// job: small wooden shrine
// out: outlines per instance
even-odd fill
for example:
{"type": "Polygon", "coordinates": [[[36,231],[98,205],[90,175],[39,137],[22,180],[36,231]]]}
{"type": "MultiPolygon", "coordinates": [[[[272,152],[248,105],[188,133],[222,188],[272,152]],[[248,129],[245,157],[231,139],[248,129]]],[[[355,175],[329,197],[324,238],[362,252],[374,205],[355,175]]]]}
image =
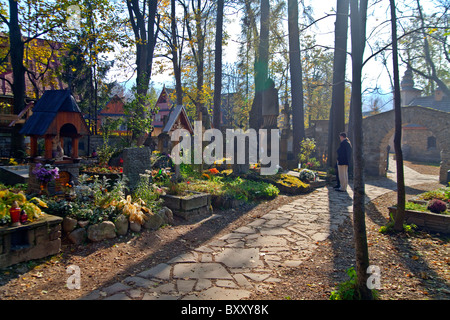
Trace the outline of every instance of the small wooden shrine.
{"type": "Polygon", "coordinates": [[[173,106],[168,117],[165,122],[162,132],[158,136],[158,142],[157,147],[160,152],[165,153],[170,153],[171,148],[173,147],[171,144],[171,136],[174,131],[178,129],[184,129],[188,131],[192,135],[194,131],[185,109],[183,105],[177,105],[173,106]]]}
{"type": "Polygon", "coordinates": [[[29,168],[30,172],[29,184],[33,190],[33,183],[34,184],[32,171],[35,167],[37,163],[50,164],[60,169],[60,177],[56,184],[56,190],[60,189],[60,185],[64,185],[70,181],[77,182],[79,173],[79,158],[78,149],[79,139],[83,136],[89,134],[89,129],[84,119],[80,109],[70,91],[68,90],[49,90],[44,93],[42,97],[38,100],[33,108],[31,117],[26,121],[20,133],[30,137],[30,164],[29,168]],[[38,139],[44,138],[44,156],[38,156],[38,139]],[[64,141],[70,144],[70,154],[64,156],[64,141]]]}

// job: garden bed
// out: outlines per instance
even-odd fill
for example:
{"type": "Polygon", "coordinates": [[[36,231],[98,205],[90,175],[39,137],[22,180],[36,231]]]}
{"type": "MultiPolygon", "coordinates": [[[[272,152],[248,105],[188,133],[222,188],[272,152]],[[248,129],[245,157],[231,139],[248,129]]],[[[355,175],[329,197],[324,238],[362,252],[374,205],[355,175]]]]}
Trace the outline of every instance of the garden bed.
{"type": "MultiPolygon", "coordinates": [[[[314,188],[314,186],[318,186],[323,182],[319,183],[315,184],[302,182],[299,178],[293,175],[287,174],[279,174],[271,176],[263,176],[251,173],[244,176],[249,180],[265,182],[273,185],[279,189],[281,193],[292,195],[296,195],[303,194],[311,192],[314,188]]],[[[322,184],[325,185],[325,182],[322,184]]]]}
{"type": "MultiPolygon", "coordinates": [[[[412,210],[405,210],[405,224],[414,224],[421,228],[434,232],[450,233],[450,215],[441,214],[437,214],[429,212],[412,210]]],[[[393,206],[388,208],[391,214],[395,216],[397,208],[393,206]]]]}
{"type": "MultiPolygon", "coordinates": [[[[450,186],[431,190],[424,192],[408,200],[405,207],[406,210],[405,219],[406,224],[414,224],[428,230],[437,232],[450,233],[450,186]]],[[[396,213],[396,206],[389,208],[390,212],[394,214],[396,213]]]]}
{"type": "Polygon", "coordinates": [[[181,195],[169,195],[171,194],[162,195],[161,197],[164,201],[165,206],[172,210],[174,214],[183,218],[186,220],[192,220],[200,216],[208,215],[212,213],[211,202],[211,195],[206,193],[202,193],[188,190],[181,195]]]}

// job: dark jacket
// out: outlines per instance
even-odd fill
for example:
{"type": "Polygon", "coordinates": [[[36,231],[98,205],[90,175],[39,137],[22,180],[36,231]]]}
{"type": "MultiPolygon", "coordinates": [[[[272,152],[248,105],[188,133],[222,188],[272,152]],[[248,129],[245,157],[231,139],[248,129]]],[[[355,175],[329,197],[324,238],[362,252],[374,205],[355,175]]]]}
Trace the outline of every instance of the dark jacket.
{"type": "Polygon", "coordinates": [[[341,142],[339,147],[337,151],[337,160],[339,165],[349,165],[350,163],[351,158],[352,148],[350,141],[346,139],[341,142]]]}

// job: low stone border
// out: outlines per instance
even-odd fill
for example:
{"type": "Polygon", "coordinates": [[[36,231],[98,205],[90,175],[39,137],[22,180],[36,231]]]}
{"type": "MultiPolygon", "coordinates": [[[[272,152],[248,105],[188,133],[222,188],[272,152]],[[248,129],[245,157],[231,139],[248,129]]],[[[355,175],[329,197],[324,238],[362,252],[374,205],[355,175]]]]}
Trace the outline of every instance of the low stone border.
{"type": "Polygon", "coordinates": [[[8,226],[0,227],[0,268],[2,268],[22,262],[30,260],[43,258],[58,253],[61,247],[61,224],[62,218],[46,214],[45,216],[40,218],[35,221],[19,226],[8,226]]]}
{"type": "Polygon", "coordinates": [[[129,232],[140,232],[143,227],[143,229],[156,230],[165,224],[173,224],[173,213],[169,208],[165,207],[156,213],[146,214],[145,222],[141,225],[137,223],[130,222],[126,216],[120,215],[114,222],[110,221],[106,221],[96,224],[89,224],[89,221],[79,220],[69,217],[65,217],[62,221],[62,228],[68,239],[72,243],[78,245],[83,243],[87,240],[94,242],[99,242],[108,239],[112,239],[118,236],[124,236],[129,232]]]}
{"type": "Polygon", "coordinates": [[[174,214],[183,218],[186,220],[190,220],[198,217],[199,216],[208,215],[212,213],[211,206],[211,195],[207,193],[203,193],[192,191],[186,191],[189,193],[186,195],[162,195],[161,197],[164,201],[165,206],[172,210],[174,214]]]}
{"type": "MultiPolygon", "coordinates": [[[[405,210],[405,222],[408,224],[414,224],[429,231],[445,233],[450,233],[450,215],[444,215],[418,211],[412,210],[405,210]]],[[[397,211],[397,207],[389,207],[389,212],[395,215],[397,211]]]]}

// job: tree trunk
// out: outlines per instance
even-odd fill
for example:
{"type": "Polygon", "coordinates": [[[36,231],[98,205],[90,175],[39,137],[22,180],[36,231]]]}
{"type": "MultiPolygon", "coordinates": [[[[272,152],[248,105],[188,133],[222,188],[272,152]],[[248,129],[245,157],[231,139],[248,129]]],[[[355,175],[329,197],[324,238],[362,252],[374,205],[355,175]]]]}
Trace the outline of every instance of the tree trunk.
{"type": "Polygon", "coordinates": [[[397,172],[397,212],[395,218],[394,230],[399,231],[403,231],[403,224],[405,216],[405,188],[404,175],[403,156],[401,147],[402,131],[401,97],[400,88],[399,68],[398,63],[398,53],[397,30],[396,22],[397,24],[396,13],[395,0],[390,0],[391,19],[393,56],[394,95],[395,125],[394,147],[395,149],[397,172]]]}
{"type": "Polygon", "coordinates": [[[215,50],[215,70],[214,93],[214,102],[213,123],[213,127],[220,130],[221,124],[221,104],[222,82],[222,51],[223,29],[224,0],[218,0],[217,5],[217,16],[216,27],[215,50]]]}
{"type": "Polygon", "coordinates": [[[298,20],[299,19],[298,12],[298,0],[288,0],[288,19],[289,41],[289,57],[290,63],[291,85],[292,106],[293,124],[293,151],[295,158],[300,152],[300,143],[305,137],[304,114],[303,92],[302,75],[302,70],[300,46],[298,20]]]}
{"type": "MultiPolygon", "coordinates": [[[[13,107],[13,113],[17,115],[24,109],[26,96],[25,77],[25,68],[23,64],[24,54],[24,45],[20,28],[18,14],[18,1],[10,0],[9,3],[10,17],[9,28],[10,46],[11,68],[12,66],[13,79],[12,90],[14,98],[13,107]]],[[[11,147],[11,155],[18,158],[22,156],[19,152],[24,150],[24,137],[19,133],[23,125],[16,125],[12,128],[11,147]]]]}
{"type": "Polygon", "coordinates": [[[339,133],[345,131],[345,83],[346,71],[348,27],[349,0],[337,0],[337,14],[335,28],[335,47],[333,69],[333,79],[332,102],[330,111],[328,141],[328,166],[334,168],[337,158],[336,150],[338,149],[339,139],[339,133]]]}
{"type": "Polygon", "coordinates": [[[356,257],[357,284],[357,288],[360,298],[365,299],[372,299],[372,294],[367,286],[369,259],[365,221],[365,193],[364,170],[363,145],[362,114],[362,70],[363,56],[366,38],[365,37],[367,6],[367,0],[351,0],[351,16],[352,62],[352,99],[354,114],[353,140],[354,170],[354,188],[353,221],[356,257]]]}
{"type": "MultiPolygon", "coordinates": [[[[158,22],[156,21],[157,11],[157,1],[144,1],[142,11],[141,11],[138,0],[127,0],[127,7],[129,12],[130,20],[137,44],[136,45],[136,62],[137,70],[136,87],[137,99],[140,100],[140,110],[138,111],[142,117],[147,117],[147,110],[144,102],[144,98],[148,93],[152,70],[153,55],[158,35],[158,22]],[[143,14],[143,12],[148,12],[147,14],[143,14]]],[[[139,132],[137,142],[138,146],[142,145],[145,141],[145,132],[139,132]]]]}
{"type": "MultiPolygon", "coordinates": [[[[201,0],[197,0],[197,9],[194,13],[195,17],[196,33],[197,49],[197,59],[196,63],[197,69],[197,94],[196,103],[198,120],[201,121],[207,121],[206,117],[204,118],[206,114],[204,108],[204,100],[203,98],[204,94],[203,90],[204,80],[204,59],[205,37],[202,28],[201,4],[201,0]]],[[[205,122],[202,124],[207,129],[207,123],[205,122]]]]}
{"type": "Polygon", "coordinates": [[[257,130],[261,128],[263,123],[262,112],[262,108],[263,92],[265,88],[265,83],[268,77],[269,44],[270,0],[261,0],[260,35],[260,40],[258,48],[258,52],[255,63],[255,95],[249,117],[249,127],[257,130]]]}
{"type": "Polygon", "coordinates": [[[181,79],[181,68],[179,58],[179,54],[178,37],[177,33],[176,12],[176,0],[171,0],[171,28],[172,46],[173,64],[175,80],[176,92],[176,97],[177,105],[183,105],[183,93],[181,79]]]}

